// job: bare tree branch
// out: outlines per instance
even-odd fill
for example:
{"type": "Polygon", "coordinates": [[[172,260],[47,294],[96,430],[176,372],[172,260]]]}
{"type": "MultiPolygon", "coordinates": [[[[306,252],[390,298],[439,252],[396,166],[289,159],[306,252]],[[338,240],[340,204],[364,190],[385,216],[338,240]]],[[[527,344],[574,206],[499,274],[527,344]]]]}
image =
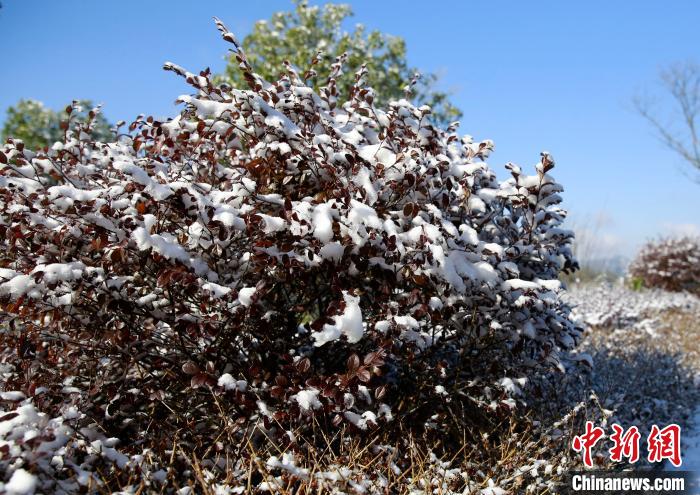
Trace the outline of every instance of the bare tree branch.
{"type": "MultiPolygon", "coordinates": [[[[653,108],[649,100],[638,97],[634,101],[635,108],[653,127],[662,143],[679,155],[696,170],[700,172],[700,137],[698,133],[700,114],[700,65],[689,62],[671,66],[661,73],[661,83],[667,95],[671,97],[673,104],[673,112],[670,123],[661,118],[653,108]],[[676,131],[677,122],[682,125],[683,131],[676,131]]],[[[696,180],[700,181],[700,175],[696,180]]]]}

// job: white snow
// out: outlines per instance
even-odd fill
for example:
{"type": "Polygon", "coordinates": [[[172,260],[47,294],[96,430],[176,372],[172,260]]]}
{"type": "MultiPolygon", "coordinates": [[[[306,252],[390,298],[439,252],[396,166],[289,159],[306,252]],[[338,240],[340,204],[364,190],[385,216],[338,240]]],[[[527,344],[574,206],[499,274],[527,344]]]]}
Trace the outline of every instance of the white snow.
{"type": "Polygon", "coordinates": [[[258,213],[258,216],[261,217],[265,225],[263,231],[266,233],[271,233],[280,231],[286,229],[286,223],[283,218],[266,215],[267,214],[258,213]]]}
{"type": "Polygon", "coordinates": [[[25,394],[19,391],[7,391],[5,392],[1,392],[0,394],[0,398],[1,400],[12,401],[20,401],[25,399],[26,398],[25,394]]]}
{"type": "Polygon", "coordinates": [[[330,203],[323,203],[318,205],[314,208],[313,213],[314,236],[322,242],[327,243],[333,238],[332,221],[332,216],[330,203]]]}
{"type": "Polygon", "coordinates": [[[297,402],[303,411],[308,412],[314,410],[319,409],[322,405],[318,398],[319,390],[313,388],[309,388],[301,391],[291,397],[295,401],[297,402]]]}
{"type": "Polygon", "coordinates": [[[238,297],[239,302],[244,306],[250,306],[252,303],[252,298],[256,291],[255,287],[244,287],[239,290],[238,297]]]}
{"type": "Polygon", "coordinates": [[[691,429],[682,429],[681,434],[681,441],[682,445],[681,452],[682,465],[676,468],[668,461],[665,465],[665,469],[671,471],[675,470],[690,471],[700,475],[700,407],[698,407],[695,412],[693,419],[689,422],[693,425],[691,429]]]}
{"type": "Polygon", "coordinates": [[[276,456],[271,456],[266,462],[267,468],[277,468],[285,470],[296,477],[304,480],[308,479],[309,473],[308,469],[298,467],[295,462],[294,454],[287,452],[282,454],[282,458],[281,459],[276,456]]]}
{"type": "Polygon", "coordinates": [[[438,310],[442,309],[443,305],[443,303],[441,299],[434,296],[430,298],[429,303],[429,307],[433,310],[438,310]]]}
{"type": "Polygon", "coordinates": [[[662,311],[673,309],[688,311],[700,311],[700,299],[688,293],[675,293],[657,290],[651,290],[633,291],[617,284],[597,284],[593,286],[574,287],[566,294],[565,299],[573,304],[573,316],[586,325],[597,326],[634,327],[653,334],[653,328],[649,329],[648,317],[662,311]]]}
{"type": "Polygon", "coordinates": [[[391,322],[386,320],[382,320],[375,323],[375,329],[381,333],[385,333],[389,330],[391,326],[391,322]]]}
{"type": "Polygon", "coordinates": [[[345,418],[353,424],[360,429],[365,430],[367,429],[369,425],[377,424],[377,418],[375,414],[370,411],[366,411],[361,414],[356,413],[351,411],[346,411],[344,414],[345,418]]]}
{"type": "Polygon", "coordinates": [[[174,193],[169,186],[160,183],[152,178],[144,169],[133,163],[125,161],[116,161],[114,164],[114,168],[123,172],[129,175],[138,183],[147,186],[145,190],[151,194],[156,200],[164,200],[174,193]]]}
{"type": "Polygon", "coordinates": [[[337,242],[331,242],[331,243],[323,245],[319,251],[320,256],[324,259],[333,261],[337,262],[341,260],[344,252],[344,247],[341,243],[337,242]]]}
{"type": "Polygon", "coordinates": [[[510,279],[503,282],[504,287],[509,290],[536,290],[540,288],[540,284],[534,282],[517,279],[510,279]]]}
{"type": "Polygon", "coordinates": [[[209,282],[202,284],[202,289],[207,291],[215,298],[220,298],[229,293],[232,289],[212,282],[209,282]]]}
{"type": "Polygon", "coordinates": [[[242,392],[246,390],[248,383],[244,380],[236,380],[230,373],[225,373],[219,377],[217,384],[223,388],[228,391],[240,391],[242,392]]]}
{"type": "Polygon", "coordinates": [[[33,494],[35,491],[37,482],[35,476],[21,468],[14,471],[9,482],[5,485],[5,489],[8,495],[16,495],[33,494]]]}
{"type": "Polygon", "coordinates": [[[510,395],[518,395],[522,394],[522,388],[527,383],[527,379],[523,377],[514,380],[508,377],[504,377],[497,383],[510,395]]]}
{"type": "Polygon", "coordinates": [[[355,343],[361,340],[364,333],[364,329],[362,313],[359,304],[360,300],[359,296],[353,296],[344,290],[343,295],[345,304],[345,308],[342,314],[334,317],[335,321],[333,325],[326,324],[321,331],[316,332],[312,335],[315,340],[315,346],[321,346],[331,341],[338,339],[341,335],[345,335],[350,343],[355,343]]]}
{"type": "Polygon", "coordinates": [[[192,266],[198,274],[202,274],[208,271],[206,264],[199,259],[190,255],[186,249],[180,244],[169,234],[150,234],[148,229],[144,227],[137,227],[132,234],[132,238],[140,250],[153,249],[168,259],[172,259],[180,261],[187,265],[192,266]]]}
{"type": "Polygon", "coordinates": [[[480,490],[480,495],[505,495],[509,492],[497,486],[490,478],[487,482],[488,486],[485,488],[480,490]]]}

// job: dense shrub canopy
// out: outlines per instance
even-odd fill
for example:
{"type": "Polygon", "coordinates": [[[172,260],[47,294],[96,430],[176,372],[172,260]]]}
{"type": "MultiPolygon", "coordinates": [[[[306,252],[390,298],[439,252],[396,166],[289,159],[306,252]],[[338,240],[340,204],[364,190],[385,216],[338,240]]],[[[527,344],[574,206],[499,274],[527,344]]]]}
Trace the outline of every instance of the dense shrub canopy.
{"type": "Polygon", "coordinates": [[[700,294],[700,238],[683,237],[681,238],[669,238],[648,242],[639,252],[629,267],[629,275],[633,282],[641,283],[644,287],[661,289],[676,292],[686,291],[700,294]]]}
{"type": "Polygon", "coordinates": [[[415,107],[404,98],[380,109],[373,105],[373,91],[363,86],[364,68],[359,71],[349,95],[339,95],[335,84],[344,60],[340,57],[318,95],[289,67],[281,80],[267,83],[253,72],[232,34],[219,23],[224,39],[231,42],[249,89],[213,87],[208,70],[195,75],[169,62],[164,67],[187,79],[196,92],[179,98],[186,108],[172,121],[139,118],[114,143],[95,142],[87,123],[45,152],[28,151],[20,141],[10,139],[0,155],[0,239],[3,253],[0,276],[4,344],[16,349],[15,382],[7,385],[32,396],[39,386],[56,408],[65,406],[60,394],[66,385],[88,392],[80,408],[113,436],[124,439],[165,434],[146,426],[172,424],[193,435],[206,429],[221,406],[244,430],[253,420],[271,436],[316,417],[364,430],[405,412],[422,422],[437,419],[447,393],[487,415],[507,411],[532,370],[557,365],[560,352],[575,345],[580,334],[560,296],[559,273],[573,267],[570,248],[572,233],[561,228],[560,187],[549,174],[554,161],[544,152],[534,175],[524,175],[516,165],[507,165],[511,177],[501,183],[484,160],[494,145],[432,126],[429,107],[415,107]]]}

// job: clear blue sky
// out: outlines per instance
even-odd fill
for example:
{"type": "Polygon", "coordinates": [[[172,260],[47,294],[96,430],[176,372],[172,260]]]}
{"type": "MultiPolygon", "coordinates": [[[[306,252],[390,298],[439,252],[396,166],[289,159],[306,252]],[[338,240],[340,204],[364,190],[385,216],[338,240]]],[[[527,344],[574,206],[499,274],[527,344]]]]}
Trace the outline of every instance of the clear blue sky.
{"type": "MultiPolygon", "coordinates": [[[[441,86],[453,92],[453,102],[464,111],[461,131],[496,142],[496,152],[489,162],[499,171],[508,160],[531,168],[542,150],[549,150],[559,163],[555,175],[565,186],[565,204],[579,224],[593,225],[601,217],[600,239],[605,254],[631,254],[644,239],[675,230],[700,230],[700,184],[692,183],[684,173],[683,162],[658,142],[645,122],[631,108],[634,94],[655,89],[659,69],[670,62],[692,59],[700,61],[700,2],[690,0],[669,2],[655,1],[446,1],[418,2],[412,1],[351,1],[357,22],[406,38],[411,65],[442,75],[441,86]]],[[[257,1],[221,0],[195,2],[182,0],[152,1],[2,0],[0,23],[2,74],[0,78],[0,122],[6,107],[23,97],[39,99],[56,109],[75,98],[89,98],[104,104],[109,120],[130,119],[140,113],[162,116],[175,115],[174,99],[189,90],[179,78],[160,69],[167,59],[194,71],[208,66],[220,72],[226,48],[210,18],[218,15],[241,38],[257,19],[268,18],[273,11],[291,9],[291,2],[279,0],[257,1]]]]}

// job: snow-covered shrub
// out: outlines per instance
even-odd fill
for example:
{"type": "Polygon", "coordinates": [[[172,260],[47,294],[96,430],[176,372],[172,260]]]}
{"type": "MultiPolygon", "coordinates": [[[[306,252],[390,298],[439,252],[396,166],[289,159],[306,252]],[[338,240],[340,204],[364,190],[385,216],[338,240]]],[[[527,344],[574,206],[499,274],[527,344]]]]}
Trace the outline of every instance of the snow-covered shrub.
{"type": "Polygon", "coordinates": [[[581,335],[560,295],[559,273],[574,267],[570,247],[572,233],[560,227],[566,213],[559,208],[561,187],[549,174],[554,160],[544,152],[533,176],[509,163],[510,178],[500,182],[484,160],[494,145],[456,135],[456,125],[442,131],[431,124],[430,109],[401,100],[381,109],[373,106],[373,91],[362,84],[364,69],[356,75],[356,84],[341,104],[335,83],[344,59],[340,56],[326,85],[317,94],[304,82],[314,75],[312,68],[301,77],[290,65],[279,81],[265,82],[254,73],[232,34],[218,23],[224,39],[232,43],[250,89],[212,86],[208,69],[195,75],[169,62],[165,66],[195,87],[195,93],[178,99],[186,105],[180,115],[165,122],[140,117],[111,143],[94,142],[89,121],[44,152],[31,151],[11,138],[0,153],[1,337],[15,372],[3,387],[33,395],[38,386],[55,395],[58,408],[64,381],[87,394],[80,410],[92,418],[103,418],[105,435],[129,442],[147,436],[154,449],[168,447],[173,429],[185,440],[214,435],[222,417],[244,433],[253,419],[269,435],[292,441],[284,431],[316,417],[363,431],[408,411],[417,425],[436,424],[450,400],[464,402],[483,414],[507,413],[533,370],[557,365],[560,352],[574,346],[581,335]]]}
{"type": "Polygon", "coordinates": [[[700,238],[683,237],[681,238],[668,238],[649,242],[643,246],[628,268],[629,276],[633,283],[641,283],[644,287],[661,289],[676,292],[686,291],[700,294],[700,238]]]}
{"type": "MultiPolygon", "coordinates": [[[[81,487],[102,485],[98,471],[109,471],[113,465],[122,469],[135,462],[114,448],[119,441],[115,438],[105,438],[94,424],[76,431],[73,426],[85,417],[74,405],[64,406],[56,417],[50,417],[34,404],[33,399],[25,399],[21,392],[0,392],[0,402],[10,404],[10,409],[0,408],[0,492],[15,494],[48,493],[67,494],[80,492],[81,487]]],[[[37,402],[43,402],[40,389],[37,393],[37,402]]]]}

